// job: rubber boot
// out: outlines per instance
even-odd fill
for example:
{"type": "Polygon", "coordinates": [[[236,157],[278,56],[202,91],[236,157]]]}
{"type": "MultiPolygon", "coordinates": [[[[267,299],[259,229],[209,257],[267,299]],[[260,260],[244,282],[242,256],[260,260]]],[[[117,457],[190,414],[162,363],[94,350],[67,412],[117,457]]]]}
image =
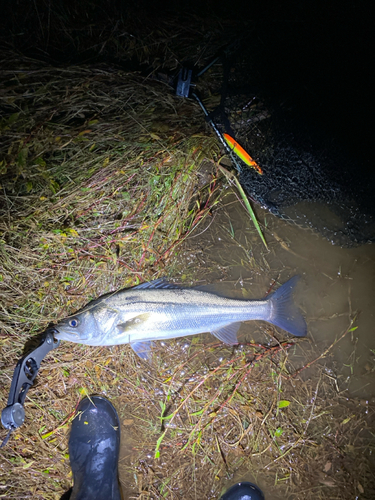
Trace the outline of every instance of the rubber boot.
{"type": "Polygon", "coordinates": [[[72,469],[74,482],[70,500],[121,500],[118,477],[118,464],[120,444],[120,424],[118,415],[112,404],[105,398],[98,396],[83,399],[79,404],[78,413],[72,423],[69,444],[70,463],[72,469]]]}
{"type": "Polygon", "coordinates": [[[261,490],[255,485],[249,482],[241,482],[234,485],[222,496],[220,500],[264,500],[264,496],[261,490]]]}

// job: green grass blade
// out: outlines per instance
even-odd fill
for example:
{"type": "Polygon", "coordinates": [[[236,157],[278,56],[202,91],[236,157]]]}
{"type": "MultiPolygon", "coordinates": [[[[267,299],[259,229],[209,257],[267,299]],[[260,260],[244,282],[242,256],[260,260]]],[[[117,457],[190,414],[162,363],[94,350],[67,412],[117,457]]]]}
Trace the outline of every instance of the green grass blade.
{"type": "Polygon", "coordinates": [[[232,175],[224,168],[220,166],[220,169],[229,180],[235,179],[234,180],[237,188],[241,196],[253,222],[262,241],[267,250],[269,250],[265,239],[260,227],[250,203],[241,185],[236,176],[232,175]]]}
{"type": "Polygon", "coordinates": [[[260,227],[255,215],[255,214],[245,193],[242,187],[237,178],[238,177],[234,177],[235,182],[238,189],[247,209],[257,230],[259,235],[267,250],[268,250],[268,248],[267,244],[260,227]]]}

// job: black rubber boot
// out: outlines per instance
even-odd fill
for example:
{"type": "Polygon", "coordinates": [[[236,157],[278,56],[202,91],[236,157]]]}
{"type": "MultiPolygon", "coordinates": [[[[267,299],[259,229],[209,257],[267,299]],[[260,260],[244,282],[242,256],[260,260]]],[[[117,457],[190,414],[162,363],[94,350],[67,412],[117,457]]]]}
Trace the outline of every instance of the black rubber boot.
{"type": "Polygon", "coordinates": [[[249,482],[240,482],[231,487],[221,498],[220,500],[264,500],[264,496],[261,490],[255,485],[249,482]]]}
{"type": "Polygon", "coordinates": [[[70,500],[121,500],[118,478],[118,463],[120,444],[120,424],[118,415],[112,404],[105,398],[98,396],[92,396],[81,401],[78,407],[79,412],[72,423],[69,444],[70,463],[72,469],[74,482],[70,500]]]}

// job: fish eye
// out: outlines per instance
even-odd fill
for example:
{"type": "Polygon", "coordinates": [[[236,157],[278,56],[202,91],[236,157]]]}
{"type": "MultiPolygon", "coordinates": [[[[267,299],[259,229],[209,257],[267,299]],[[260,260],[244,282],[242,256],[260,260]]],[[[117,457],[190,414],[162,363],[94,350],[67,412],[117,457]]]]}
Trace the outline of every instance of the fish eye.
{"type": "Polygon", "coordinates": [[[70,320],[69,321],[69,325],[74,328],[78,326],[79,323],[77,319],[72,319],[70,320]]]}

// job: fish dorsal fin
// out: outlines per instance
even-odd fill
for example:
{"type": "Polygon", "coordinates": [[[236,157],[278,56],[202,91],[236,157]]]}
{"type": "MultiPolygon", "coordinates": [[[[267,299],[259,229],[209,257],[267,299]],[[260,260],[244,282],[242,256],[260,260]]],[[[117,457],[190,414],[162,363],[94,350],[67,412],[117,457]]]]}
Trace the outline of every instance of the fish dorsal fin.
{"type": "Polygon", "coordinates": [[[168,282],[165,278],[160,278],[158,279],[143,283],[132,288],[133,289],[181,289],[181,287],[180,286],[173,283],[168,282]]]}
{"type": "Polygon", "coordinates": [[[148,359],[151,350],[152,344],[152,342],[148,341],[141,341],[139,342],[135,342],[130,344],[130,345],[133,350],[141,359],[146,360],[148,359]]]}
{"type": "Polygon", "coordinates": [[[240,327],[241,323],[240,322],[236,322],[225,326],[222,328],[216,331],[212,331],[211,334],[226,344],[231,345],[237,344],[238,342],[237,337],[237,333],[240,327]]]}

